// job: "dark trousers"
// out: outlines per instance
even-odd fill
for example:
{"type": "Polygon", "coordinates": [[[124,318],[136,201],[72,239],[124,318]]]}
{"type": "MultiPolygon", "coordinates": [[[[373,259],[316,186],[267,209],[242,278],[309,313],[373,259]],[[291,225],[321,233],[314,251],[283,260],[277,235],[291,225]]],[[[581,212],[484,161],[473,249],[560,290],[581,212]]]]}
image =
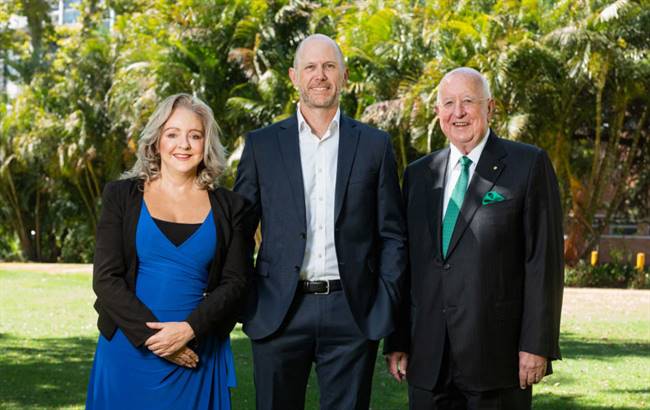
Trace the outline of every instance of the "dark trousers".
{"type": "Polygon", "coordinates": [[[458,368],[454,365],[454,361],[449,344],[449,339],[447,338],[438,379],[433,391],[422,389],[409,384],[409,410],[526,410],[531,409],[532,399],[532,387],[522,390],[517,386],[509,388],[477,392],[469,390],[463,386],[462,377],[458,368]]]}
{"type": "Polygon", "coordinates": [[[271,337],[252,341],[256,395],[256,406],[258,410],[304,410],[306,386],[312,363],[316,365],[316,373],[320,390],[320,409],[325,410],[367,410],[369,405],[372,377],[379,342],[366,339],[354,321],[343,291],[336,291],[328,295],[298,294],[281,329],[271,337]]]}

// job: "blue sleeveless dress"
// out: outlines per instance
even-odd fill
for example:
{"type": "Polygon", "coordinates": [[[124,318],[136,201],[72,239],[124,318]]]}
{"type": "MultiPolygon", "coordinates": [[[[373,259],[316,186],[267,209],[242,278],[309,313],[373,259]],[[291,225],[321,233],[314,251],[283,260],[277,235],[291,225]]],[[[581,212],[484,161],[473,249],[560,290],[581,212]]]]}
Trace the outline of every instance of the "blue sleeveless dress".
{"type": "MultiPolygon", "coordinates": [[[[191,409],[230,410],[230,387],[236,387],[233,356],[229,339],[221,340],[213,336],[201,343],[198,366],[194,369],[178,366],[153,354],[146,347],[134,348],[119,328],[110,341],[100,335],[90,376],[86,405],[86,409],[157,409],[191,409]]],[[[143,303],[150,308],[159,321],[184,321],[202,300],[207,281],[209,268],[216,248],[216,229],[212,212],[195,232],[177,247],[159,230],[143,201],[136,234],[136,249],[139,263],[136,285],[136,294],[143,303]]]]}

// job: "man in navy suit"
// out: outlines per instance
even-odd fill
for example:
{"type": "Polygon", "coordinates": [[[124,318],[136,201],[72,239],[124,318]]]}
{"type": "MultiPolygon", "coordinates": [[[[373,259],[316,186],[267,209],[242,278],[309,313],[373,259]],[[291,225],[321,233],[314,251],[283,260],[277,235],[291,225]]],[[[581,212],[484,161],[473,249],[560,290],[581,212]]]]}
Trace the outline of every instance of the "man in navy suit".
{"type": "Polygon", "coordinates": [[[394,316],[400,297],[401,279],[405,266],[405,231],[395,159],[388,134],[346,117],[339,109],[339,97],[347,79],[347,72],[339,46],[327,36],[315,34],[302,41],[298,47],[289,75],[300,96],[296,114],[283,121],[249,133],[239,166],[235,190],[250,200],[261,220],[262,242],[257,256],[255,280],[249,305],[244,318],[244,331],[252,340],[257,409],[303,410],[308,376],[314,362],[320,390],[320,407],[325,410],[368,409],[373,371],[379,340],[394,330],[394,316]]]}
{"type": "Polygon", "coordinates": [[[499,138],[488,126],[494,107],[486,78],[471,68],[459,68],[445,75],[439,85],[436,109],[442,130],[451,145],[410,164],[404,175],[403,193],[406,209],[409,249],[408,284],[398,331],[386,339],[385,348],[390,372],[397,380],[408,379],[410,408],[414,410],[470,410],[479,409],[522,410],[531,408],[531,386],[550,373],[550,361],[561,357],[558,344],[563,283],[563,247],[562,216],[557,179],[547,154],[537,147],[499,138]]]}

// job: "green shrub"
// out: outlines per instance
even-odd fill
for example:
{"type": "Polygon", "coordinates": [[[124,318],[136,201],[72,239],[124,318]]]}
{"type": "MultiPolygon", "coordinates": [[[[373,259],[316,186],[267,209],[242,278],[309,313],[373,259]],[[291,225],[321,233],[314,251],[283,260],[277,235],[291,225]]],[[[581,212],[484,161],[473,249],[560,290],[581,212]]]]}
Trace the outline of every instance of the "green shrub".
{"type": "Polygon", "coordinates": [[[641,271],[635,271],[635,276],[631,280],[628,287],[638,289],[650,289],[650,273],[647,268],[641,271]]]}
{"type": "Polygon", "coordinates": [[[641,271],[636,270],[634,266],[624,263],[606,263],[592,266],[584,261],[580,261],[575,267],[567,267],[565,271],[565,286],[588,287],[631,288],[638,288],[645,289],[650,288],[650,274],[647,268],[641,271]]]}
{"type": "Polygon", "coordinates": [[[61,249],[60,262],[78,263],[91,263],[93,258],[95,241],[94,236],[87,224],[83,223],[76,223],[66,232],[63,238],[61,249]]]}
{"type": "Polygon", "coordinates": [[[5,261],[10,262],[21,261],[22,259],[19,241],[17,236],[14,233],[4,229],[0,229],[0,261],[5,261]]]}

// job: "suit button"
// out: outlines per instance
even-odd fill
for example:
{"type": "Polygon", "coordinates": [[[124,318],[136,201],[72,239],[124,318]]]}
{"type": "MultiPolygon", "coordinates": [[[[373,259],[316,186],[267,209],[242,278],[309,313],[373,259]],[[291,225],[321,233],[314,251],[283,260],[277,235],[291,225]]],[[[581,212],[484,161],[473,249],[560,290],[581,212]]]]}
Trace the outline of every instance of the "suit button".
{"type": "Polygon", "coordinates": [[[306,239],[306,235],[307,237],[306,233],[302,232],[301,234],[300,232],[300,236],[302,239],[306,239]]]}
{"type": "Polygon", "coordinates": [[[451,267],[451,265],[449,264],[445,264],[443,267],[444,270],[449,270],[451,267]]]}
{"type": "Polygon", "coordinates": [[[438,257],[437,258],[436,256],[435,261],[437,264],[442,264],[442,260],[438,257]]]}
{"type": "Polygon", "coordinates": [[[446,309],[444,307],[442,310],[443,315],[444,314],[446,313],[446,309]]]}
{"type": "Polygon", "coordinates": [[[299,272],[301,267],[297,265],[295,265],[294,268],[295,271],[298,272],[299,272]]]}

